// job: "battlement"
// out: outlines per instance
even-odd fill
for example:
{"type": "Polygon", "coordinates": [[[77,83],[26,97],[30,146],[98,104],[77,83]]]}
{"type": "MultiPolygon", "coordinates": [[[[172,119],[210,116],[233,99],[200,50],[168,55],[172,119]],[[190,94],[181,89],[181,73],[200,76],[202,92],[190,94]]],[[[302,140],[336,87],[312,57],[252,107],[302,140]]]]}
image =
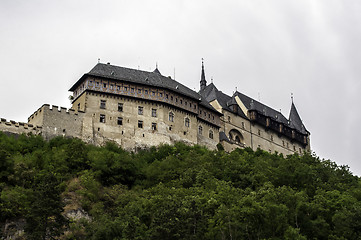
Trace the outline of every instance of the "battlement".
{"type": "Polygon", "coordinates": [[[2,118],[0,120],[0,131],[4,132],[8,132],[16,134],[20,134],[24,133],[27,134],[29,133],[36,134],[36,135],[41,133],[42,127],[40,126],[35,125],[27,123],[21,122],[17,122],[13,120],[7,121],[6,119],[2,118]]]}
{"type": "Polygon", "coordinates": [[[83,111],[75,111],[74,109],[56,106],[57,105],[43,104],[40,108],[36,110],[33,114],[29,116],[28,120],[29,124],[31,122],[37,121],[35,120],[39,117],[43,117],[43,113],[46,111],[49,111],[61,113],[72,115],[76,115],[84,113],[83,111]]]}

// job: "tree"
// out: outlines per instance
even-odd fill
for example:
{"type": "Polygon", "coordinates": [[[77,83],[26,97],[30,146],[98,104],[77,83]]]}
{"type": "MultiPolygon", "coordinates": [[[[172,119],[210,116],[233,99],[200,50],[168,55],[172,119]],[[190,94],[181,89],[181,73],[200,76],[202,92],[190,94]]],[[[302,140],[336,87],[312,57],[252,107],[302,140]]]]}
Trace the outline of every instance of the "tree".
{"type": "Polygon", "coordinates": [[[55,236],[61,235],[67,222],[65,218],[62,216],[63,206],[60,196],[62,189],[60,188],[58,179],[51,173],[46,172],[42,171],[36,177],[35,182],[34,192],[32,196],[31,208],[29,212],[26,217],[26,223],[25,231],[30,239],[54,239],[55,236]]]}

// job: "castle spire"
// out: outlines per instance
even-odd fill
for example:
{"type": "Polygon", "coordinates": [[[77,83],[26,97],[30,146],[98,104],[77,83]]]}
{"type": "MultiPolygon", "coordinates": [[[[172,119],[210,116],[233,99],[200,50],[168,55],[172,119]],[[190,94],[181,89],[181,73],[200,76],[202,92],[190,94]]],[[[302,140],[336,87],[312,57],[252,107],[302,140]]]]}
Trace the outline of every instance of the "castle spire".
{"type": "Polygon", "coordinates": [[[206,79],[205,79],[204,64],[204,60],[202,57],[202,70],[201,74],[200,89],[201,91],[206,87],[207,83],[206,79]]]}

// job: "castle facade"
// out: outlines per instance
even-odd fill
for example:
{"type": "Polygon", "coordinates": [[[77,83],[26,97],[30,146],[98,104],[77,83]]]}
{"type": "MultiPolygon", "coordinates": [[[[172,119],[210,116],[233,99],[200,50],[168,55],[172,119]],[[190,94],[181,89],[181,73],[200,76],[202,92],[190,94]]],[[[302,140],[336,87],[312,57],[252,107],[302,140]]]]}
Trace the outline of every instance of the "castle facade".
{"type": "Polygon", "coordinates": [[[72,107],[68,109],[46,104],[42,106],[28,118],[28,123],[7,122],[4,118],[0,122],[0,131],[19,134],[26,133],[41,134],[45,139],[50,139],[56,136],[77,137],[88,143],[101,145],[108,141],[114,141],[125,149],[132,150],[142,149],[161,144],[171,144],[180,141],[190,144],[199,144],[214,150],[220,142],[227,152],[239,148],[250,147],[255,150],[259,148],[268,151],[286,154],[299,153],[310,150],[309,138],[310,134],[304,126],[293,102],[289,118],[285,118],[281,113],[238,92],[230,96],[219,91],[213,83],[208,85],[205,76],[203,62],[201,76],[200,89],[198,93],[192,90],[171,78],[163,76],[157,68],[152,72],[143,71],[106,64],[98,63],[91,71],[83,75],[70,89],[72,93],[72,107]]]}

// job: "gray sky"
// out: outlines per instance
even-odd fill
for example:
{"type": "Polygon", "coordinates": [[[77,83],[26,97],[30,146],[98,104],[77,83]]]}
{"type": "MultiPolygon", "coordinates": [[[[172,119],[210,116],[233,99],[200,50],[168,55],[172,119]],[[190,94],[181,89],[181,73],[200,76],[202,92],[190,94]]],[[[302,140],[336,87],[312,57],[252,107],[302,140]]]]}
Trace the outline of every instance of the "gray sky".
{"type": "Polygon", "coordinates": [[[10,120],[26,122],[28,116],[45,103],[66,107],[70,107],[68,88],[95,65],[100,57],[101,62],[149,71],[154,70],[157,61],[161,74],[174,77],[174,71],[176,80],[195,90],[199,90],[201,58],[205,59],[206,78],[210,84],[211,78],[219,90],[231,95],[235,89],[266,104],[288,116],[291,104],[291,91],[294,95],[294,101],[307,129],[311,132],[311,147],[320,158],[329,159],[343,165],[348,165],[353,173],[361,176],[361,163],[358,149],[361,145],[361,113],[358,105],[361,101],[361,66],[361,1],[357,0],[224,0],[220,1],[190,0],[104,0],[100,1],[70,0],[0,0],[0,77],[1,81],[0,96],[0,117],[10,120]]]}

